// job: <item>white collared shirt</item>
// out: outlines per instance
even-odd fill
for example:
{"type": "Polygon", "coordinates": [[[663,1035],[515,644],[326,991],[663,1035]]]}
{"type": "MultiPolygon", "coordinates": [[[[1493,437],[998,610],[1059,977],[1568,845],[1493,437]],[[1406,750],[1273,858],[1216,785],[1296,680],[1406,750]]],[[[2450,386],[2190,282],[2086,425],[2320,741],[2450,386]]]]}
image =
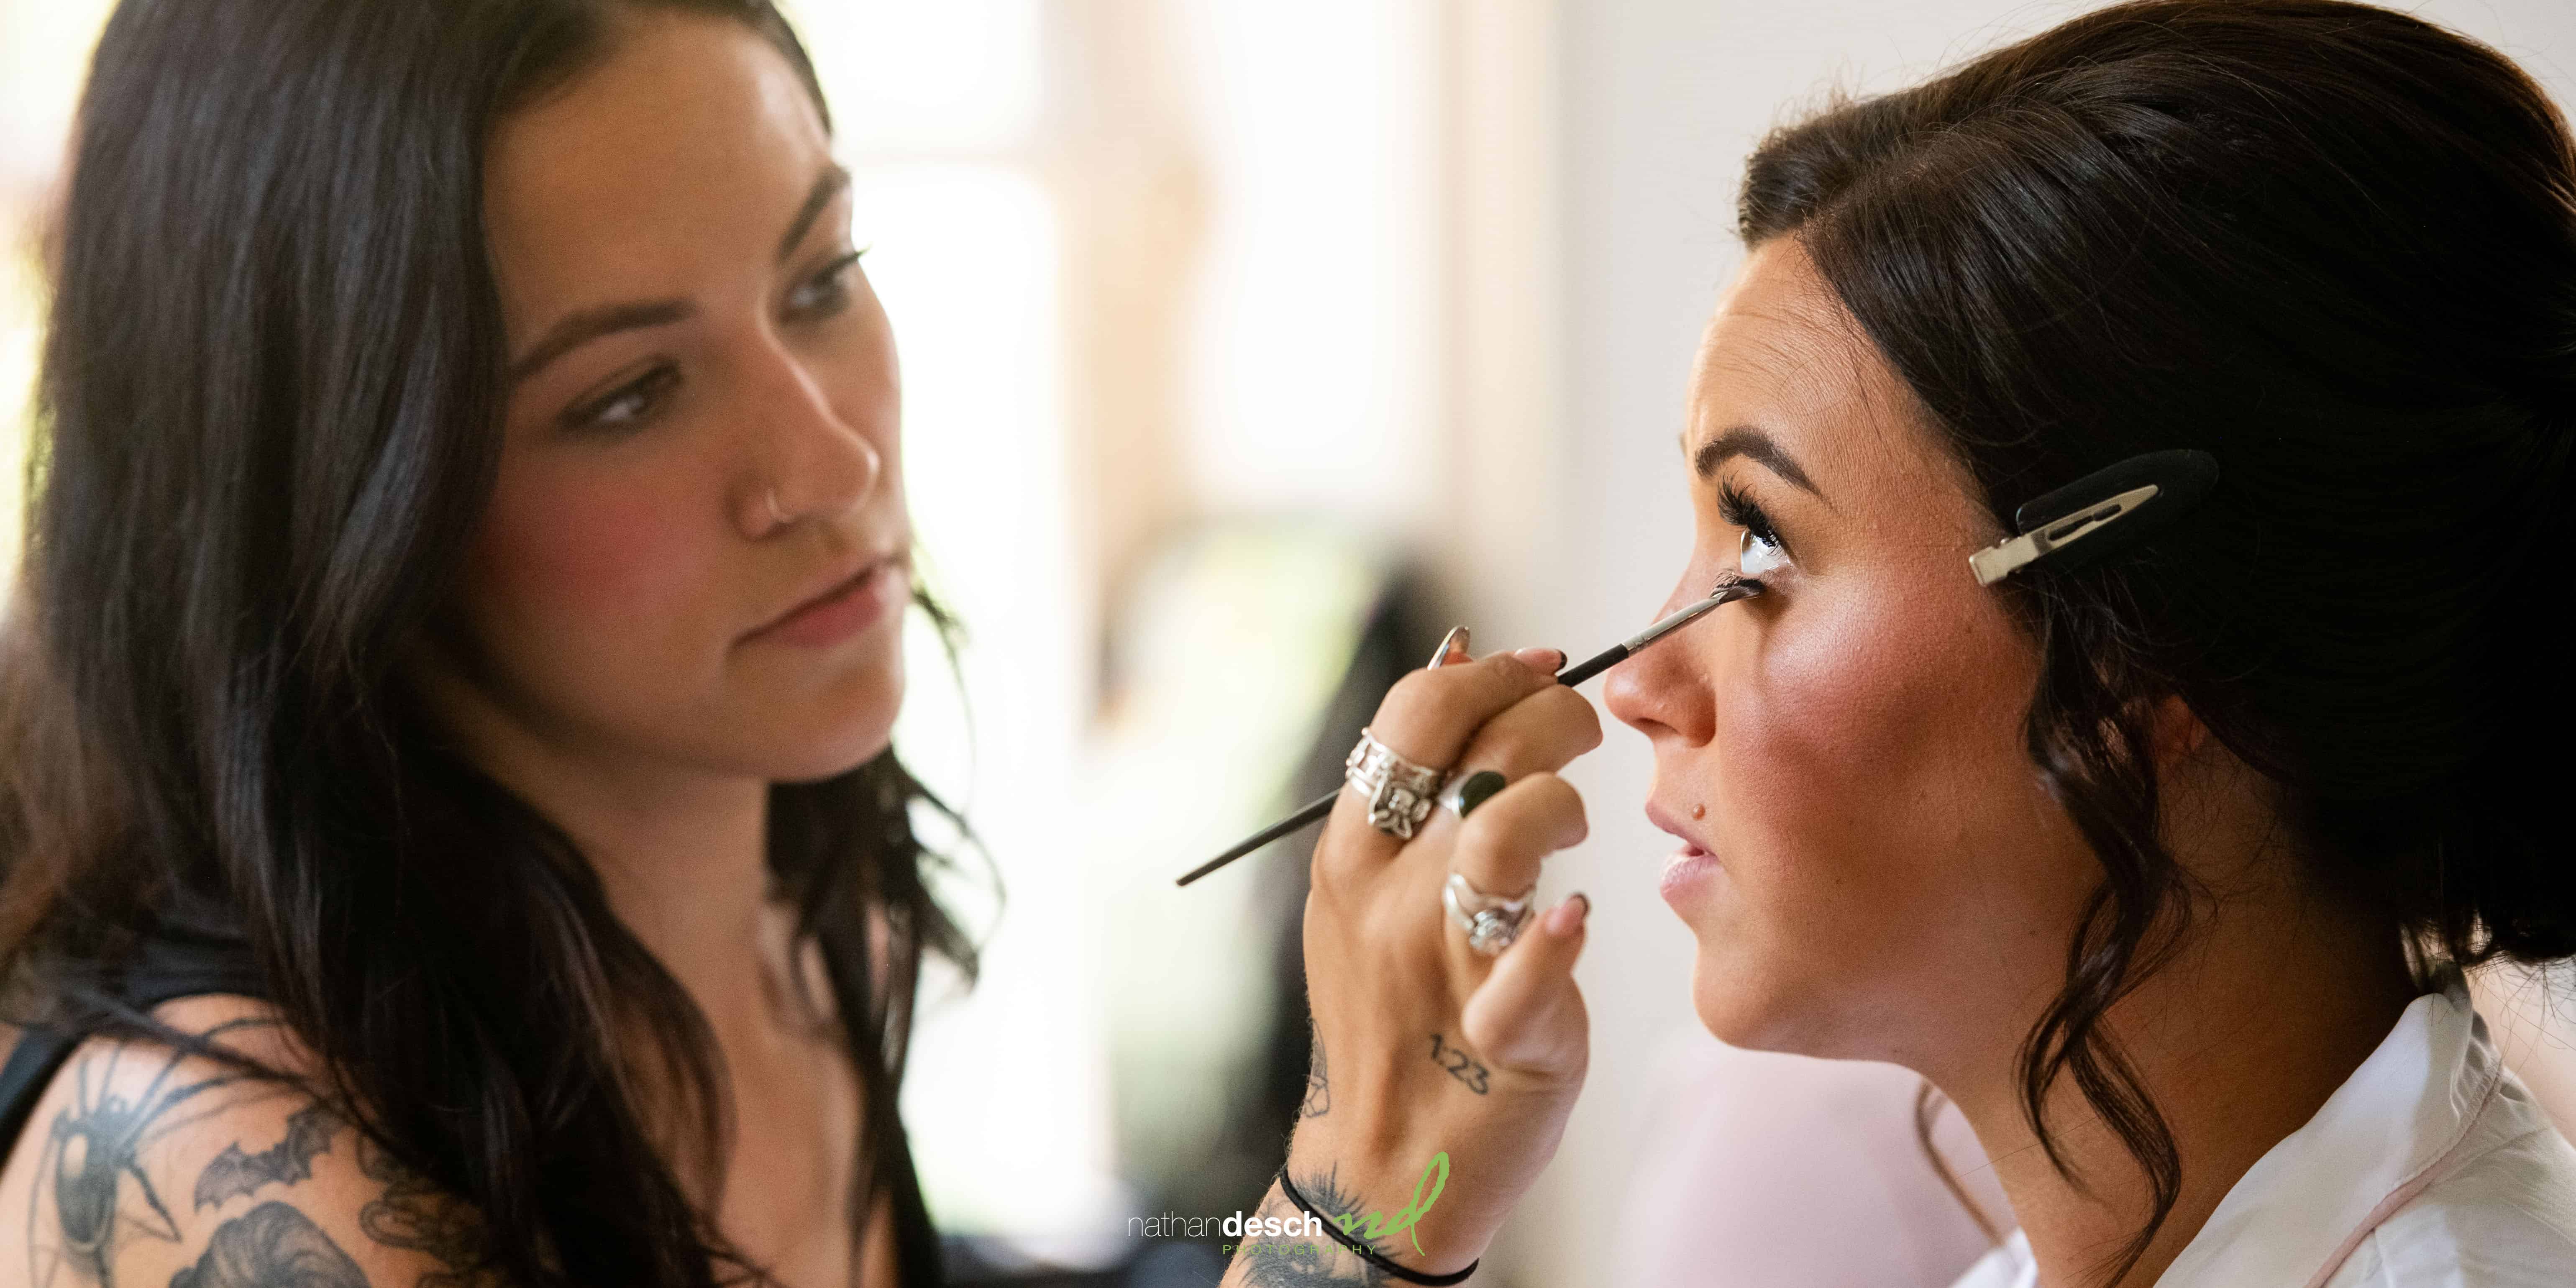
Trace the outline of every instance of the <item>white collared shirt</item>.
{"type": "MultiPolygon", "coordinates": [[[[2423,994],[2411,1002],[2387,1037],[2305,1125],[2277,1143],[2240,1178],[2157,1283],[2157,1288],[2569,1288],[2576,1283],[2576,1151],[2498,1057],[2461,974],[2452,970],[2442,992],[2423,994]]],[[[2019,1228],[1955,1282],[1952,1288],[2039,1288],[2026,1234],[2019,1228]]]]}

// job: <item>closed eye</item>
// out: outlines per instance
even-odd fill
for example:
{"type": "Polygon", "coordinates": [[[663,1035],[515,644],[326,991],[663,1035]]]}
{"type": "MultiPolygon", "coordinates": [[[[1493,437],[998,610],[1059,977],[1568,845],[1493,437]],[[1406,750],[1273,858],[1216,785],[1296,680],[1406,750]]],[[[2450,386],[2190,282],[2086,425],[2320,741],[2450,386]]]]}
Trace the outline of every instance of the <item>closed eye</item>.
{"type": "Polygon", "coordinates": [[[607,433],[626,433],[651,419],[680,384],[680,368],[667,361],[654,361],[652,368],[596,397],[564,407],[563,427],[569,430],[603,430],[607,433]]]}
{"type": "Polygon", "coordinates": [[[802,305],[802,310],[808,317],[828,317],[844,310],[850,302],[849,270],[866,254],[868,248],[863,247],[841,254],[811,277],[800,290],[800,296],[810,292],[819,297],[819,302],[802,305]]]}

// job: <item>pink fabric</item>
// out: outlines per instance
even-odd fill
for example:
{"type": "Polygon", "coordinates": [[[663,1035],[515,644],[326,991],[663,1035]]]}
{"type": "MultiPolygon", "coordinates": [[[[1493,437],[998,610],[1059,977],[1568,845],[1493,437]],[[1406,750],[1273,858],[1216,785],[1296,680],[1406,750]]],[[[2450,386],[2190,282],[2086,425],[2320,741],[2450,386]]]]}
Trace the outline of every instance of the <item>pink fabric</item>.
{"type": "MultiPolygon", "coordinates": [[[[1917,1145],[1912,1122],[1918,1075],[1889,1064],[1821,1060],[1728,1048],[1695,1026],[1670,1038],[1651,1093],[1634,1123],[1642,1145],[1617,1247],[1625,1267],[1619,1282],[1669,1288],[1946,1288],[1986,1251],[1986,1237],[1940,1182],[1917,1145]]],[[[1934,1128],[1935,1146],[1999,1231],[2015,1221],[1972,1133],[1956,1110],[1945,1107],[1934,1128]]]]}

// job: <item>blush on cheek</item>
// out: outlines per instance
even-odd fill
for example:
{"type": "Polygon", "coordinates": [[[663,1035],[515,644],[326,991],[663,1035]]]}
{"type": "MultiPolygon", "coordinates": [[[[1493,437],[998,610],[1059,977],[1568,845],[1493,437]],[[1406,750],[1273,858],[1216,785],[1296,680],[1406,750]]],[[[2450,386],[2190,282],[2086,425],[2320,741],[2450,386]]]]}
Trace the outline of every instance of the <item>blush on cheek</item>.
{"type": "Polygon", "coordinates": [[[671,622],[677,599],[696,575],[695,560],[674,508],[640,492],[586,494],[558,488],[547,496],[496,497],[475,553],[485,594],[517,620],[557,619],[568,625],[613,629],[641,622],[671,622]]]}
{"type": "Polygon", "coordinates": [[[1973,814],[1991,807],[1998,757],[2016,756],[2015,726],[1989,666],[1918,619],[1900,631],[1818,613],[1784,624],[1727,675],[1715,697],[1716,805],[1721,853],[1749,914],[1792,941],[1907,951],[1903,942],[1939,901],[1973,814]]]}

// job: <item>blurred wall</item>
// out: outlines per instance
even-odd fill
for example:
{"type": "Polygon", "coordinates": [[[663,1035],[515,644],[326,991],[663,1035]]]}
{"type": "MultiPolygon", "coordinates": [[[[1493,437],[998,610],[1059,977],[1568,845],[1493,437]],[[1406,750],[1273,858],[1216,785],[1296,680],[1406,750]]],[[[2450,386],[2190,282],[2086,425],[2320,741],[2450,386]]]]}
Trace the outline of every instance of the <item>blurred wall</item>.
{"type": "MultiPolygon", "coordinates": [[[[1731,217],[1741,161],[1762,132],[1833,84],[1893,89],[1957,59],[2096,6],[1987,0],[1565,0],[1554,14],[1560,233],[1562,434],[1555,443],[1554,493],[1534,501],[1564,515],[1536,576],[1479,579],[1479,611],[1528,625],[1532,633],[1492,639],[1592,648],[1626,623],[1643,623],[1666,596],[1686,554],[1690,519],[1674,447],[1689,364],[1702,322],[1738,258],[1731,217]]],[[[1657,1042],[1694,1040],[1687,986],[1692,941],[1655,892],[1655,873],[1668,846],[1639,813],[1652,763],[1644,739],[1613,724],[1604,747],[1572,771],[1590,806],[1592,840],[1551,864],[1549,897],[1580,888],[1595,900],[1594,930],[1580,971],[1594,1023],[1592,1075],[1557,1161],[1516,1220],[1497,1259],[1523,1283],[1598,1288],[1621,1282],[1616,1208],[1647,1126],[1633,1117],[1657,1042]]],[[[2563,0],[2430,0],[2402,7],[2495,44],[2538,76],[2563,105],[2576,105],[2576,5],[2563,0]]]]}

